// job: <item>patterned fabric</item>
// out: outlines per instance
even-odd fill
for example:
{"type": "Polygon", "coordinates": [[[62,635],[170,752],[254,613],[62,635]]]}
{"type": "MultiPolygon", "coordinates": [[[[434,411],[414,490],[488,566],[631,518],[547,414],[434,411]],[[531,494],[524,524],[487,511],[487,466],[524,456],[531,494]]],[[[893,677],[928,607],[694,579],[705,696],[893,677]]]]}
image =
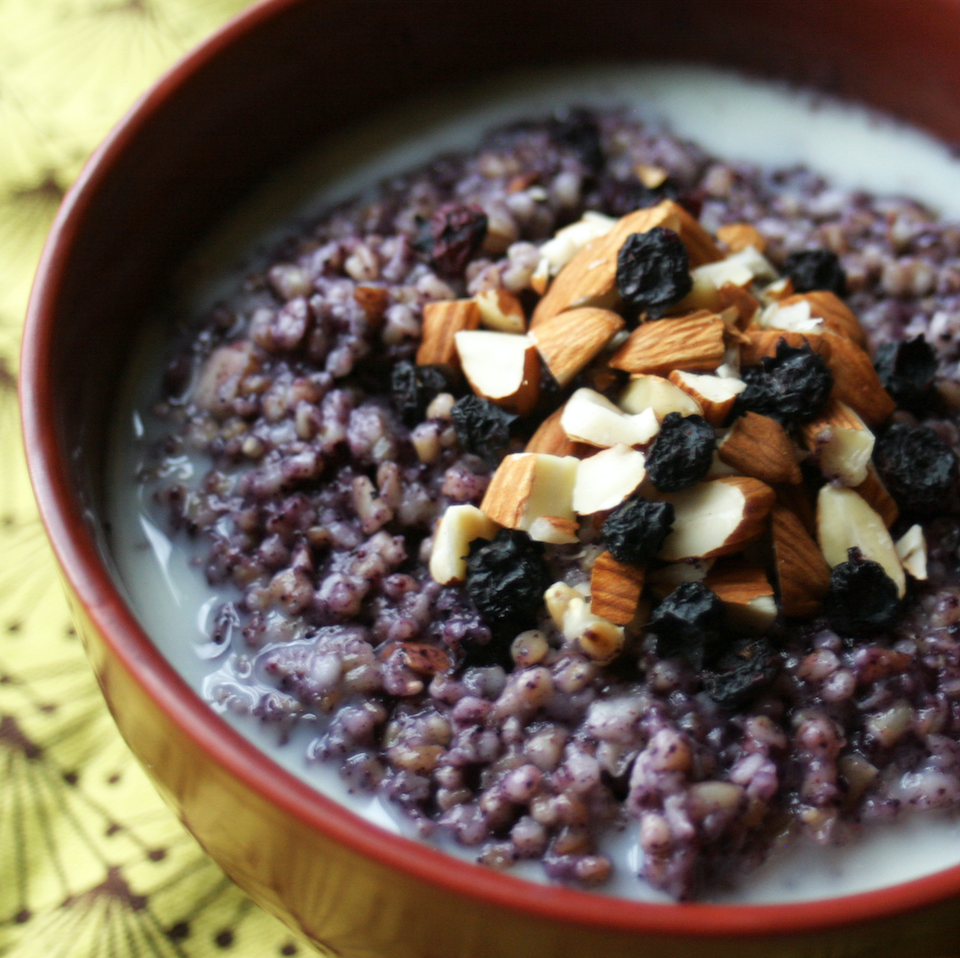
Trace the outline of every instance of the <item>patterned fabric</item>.
{"type": "Polygon", "coordinates": [[[231,884],[162,803],[118,736],[75,636],[28,485],[20,444],[15,390],[20,332],[30,284],[44,237],[63,194],[89,152],[138,95],[168,65],[250,0],[0,0],[0,956],[7,958],[203,958],[222,955],[250,958],[314,953],[231,884]]]}

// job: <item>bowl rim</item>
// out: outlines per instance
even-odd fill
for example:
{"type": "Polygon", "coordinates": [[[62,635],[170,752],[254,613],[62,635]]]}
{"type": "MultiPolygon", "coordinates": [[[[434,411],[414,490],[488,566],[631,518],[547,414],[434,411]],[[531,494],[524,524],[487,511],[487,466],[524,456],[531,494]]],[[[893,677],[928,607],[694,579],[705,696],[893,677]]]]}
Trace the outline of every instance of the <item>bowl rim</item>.
{"type": "Polygon", "coordinates": [[[51,405],[53,332],[59,291],[76,245],[83,242],[85,218],[124,150],[150,125],[153,112],[189,88],[193,74],[228,48],[283,12],[310,0],[261,0],[232,18],[166,71],[135,103],[94,152],[65,196],[48,236],[32,288],[22,340],[19,383],[23,435],[30,478],[43,524],[65,581],[115,657],[178,730],[244,786],[307,827],[385,867],[479,903],[555,922],[597,927],[627,935],[651,934],[691,939],[715,937],[752,938],[818,932],[906,914],[960,896],[960,864],[906,882],[860,893],[819,900],[768,904],[656,903],[630,900],[563,886],[541,885],[459,859],[429,845],[384,830],[306,784],[233,729],[197,695],[159,652],[120,595],[73,495],[51,405]]]}

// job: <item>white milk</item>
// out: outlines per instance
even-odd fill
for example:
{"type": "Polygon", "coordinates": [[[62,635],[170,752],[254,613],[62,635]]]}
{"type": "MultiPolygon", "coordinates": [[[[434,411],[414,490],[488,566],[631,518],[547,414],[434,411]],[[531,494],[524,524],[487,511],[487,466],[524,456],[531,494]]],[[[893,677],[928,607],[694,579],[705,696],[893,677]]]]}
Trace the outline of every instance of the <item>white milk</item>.
{"type": "MultiPolygon", "coordinates": [[[[479,132],[509,119],[542,115],[564,105],[634,106],[638,117],[696,141],[719,157],[777,165],[804,164],[826,175],[838,186],[853,186],[879,193],[908,194],[950,217],[960,217],[960,165],[944,145],[912,129],[845,104],[701,68],[665,66],[654,68],[598,68],[519,78],[411,106],[347,134],[272,183],[223,226],[182,272],[176,291],[180,312],[193,312],[223,295],[235,279],[225,274],[248,254],[256,236],[260,245],[287,231],[275,227],[296,212],[307,215],[387,176],[414,167],[439,151],[474,147],[479,132]]],[[[190,550],[166,538],[164,516],[148,503],[134,480],[145,446],[158,427],[149,423],[147,411],[160,390],[157,358],[163,355],[163,332],[155,326],[145,337],[124,388],[113,437],[107,511],[118,578],[142,624],[171,663],[199,693],[212,683],[227,651],[206,640],[206,618],[224,595],[207,586],[201,571],[190,565],[190,550]]],[[[852,848],[824,849],[797,846],[776,854],[732,894],[717,894],[715,901],[783,902],[814,899],[864,891],[924,875],[960,862],[960,820],[929,813],[868,834],[852,848]]],[[[303,749],[316,730],[303,727],[284,747],[255,721],[228,715],[226,719],[288,770],[389,831],[413,834],[400,812],[367,795],[349,795],[334,769],[307,763],[303,749]]],[[[637,880],[638,852],[633,828],[608,838],[602,850],[613,858],[617,874],[603,892],[641,900],[669,900],[637,880]]],[[[533,880],[542,880],[539,864],[525,863],[514,871],[533,880]]],[[[469,860],[477,853],[448,841],[442,847],[469,860]]],[[[186,459],[180,467],[186,479],[195,469],[186,459]]]]}

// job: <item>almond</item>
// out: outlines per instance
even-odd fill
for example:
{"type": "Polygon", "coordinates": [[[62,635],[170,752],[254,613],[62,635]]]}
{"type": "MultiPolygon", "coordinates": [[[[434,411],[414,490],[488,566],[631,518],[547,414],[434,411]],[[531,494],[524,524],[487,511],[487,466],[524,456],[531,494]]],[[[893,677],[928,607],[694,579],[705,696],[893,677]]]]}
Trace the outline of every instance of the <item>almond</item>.
{"type": "Polygon", "coordinates": [[[456,332],[455,344],[463,372],[475,393],[512,412],[525,415],[533,409],[539,396],[540,376],[540,364],[535,344],[530,337],[491,331],[474,330],[456,332]]]}
{"type": "Polygon", "coordinates": [[[546,279],[559,273],[589,242],[610,232],[617,224],[617,219],[594,211],[586,211],[580,220],[561,229],[549,240],[540,247],[541,260],[537,272],[544,265],[546,279]]]}
{"type": "Polygon", "coordinates": [[[560,424],[570,439],[600,447],[608,447],[618,444],[633,446],[646,444],[659,432],[660,424],[653,410],[647,409],[635,416],[625,413],[601,394],[586,388],[576,390],[563,408],[560,424]]]}
{"type": "Polygon", "coordinates": [[[827,338],[830,344],[829,354],[824,357],[835,379],[831,396],[855,410],[869,426],[877,426],[886,421],[895,410],[896,404],[883,387],[868,354],[849,338],[828,331],[827,338]]]}
{"type": "Polygon", "coordinates": [[[423,309],[422,339],[416,355],[416,362],[421,365],[437,364],[445,366],[458,373],[461,368],[454,337],[458,331],[479,329],[482,317],[477,303],[473,300],[457,300],[453,301],[439,301],[426,304],[423,309]]]}
{"type": "Polygon", "coordinates": [[[856,487],[856,491],[883,519],[888,529],[895,523],[899,516],[899,508],[896,502],[885,486],[872,462],[867,465],[866,477],[862,483],[856,487]]]}
{"type": "Polygon", "coordinates": [[[711,558],[738,552],[760,537],[766,529],[766,520],[775,500],[774,491],[768,485],[750,477],[724,477],[695,485],[688,489],[661,497],[674,505],[675,517],[673,527],[658,555],[663,561],[674,562],[690,558],[711,558]]]}
{"type": "Polygon", "coordinates": [[[828,363],[831,352],[831,341],[826,333],[820,334],[815,333],[807,334],[776,329],[768,329],[752,326],[745,331],[749,341],[741,350],[741,361],[744,366],[759,365],[762,357],[775,357],[779,341],[784,340],[790,347],[799,348],[806,344],[815,352],[822,356],[828,363]]]}
{"type": "Polygon", "coordinates": [[[841,402],[831,399],[823,412],[810,422],[800,425],[799,430],[804,443],[826,478],[831,481],[835,480],[846,486],[857,486],[865,481],[874,446],[874,435],[865,426],[859,416],[841,402]]]}
{"type": "Polygon", "coordinates": [[[701,407],[703,416],[708,422],[716,427],[724,424],[739,394],[746,388],[746,384],[735,378],[724,378],[714,375],[702,375],[675,370],[669,374],[669,381],[694,398],[701,407]]]}
{"type": "Polygon", "coordinates": [[[723,360],[725,350],[724,337],[725,324],[717,314],[701,311],[685,317],[647,322],[639,326],[613,355],[610,361],[611,367],[635,374],[649,373],[667,375],[675,369],[699,372],[714,371],[723,360]]]}
{"type": "Polygon", "coordinates": [[[694,278],[707,278],[716,290],[728,283],[746,289],[756,280],[772,280],[776,278],[776,272],[773,267],[754,246],[749,245],[723,259],[700,266],[691,271],[694,278]]]}
{"type": "Polygon", "coordinates": [[[894,544],[903,567],[913,578],[921,581],[927,579],[927,546],[922,526],[915,524],[894,544]]]}
{"type": "Polygon", "coordinates": [[[684,561],[671,564],[649,571],[646,577],[646,584],[655,597],[661,600],[674,591],[677,586],[686,582],[703,582],[716,561],[712,559],[689,559],[684,561]]]}
{"type": "Polygon", "coordinates": [[[535,520],[545,516],[573,520],[572,497],[579,461],[572,457],[561,457],[538,453],[521,453],[506,456],[494,474],[484,496],[480,509],[489,518],[505,527],[527,531],[535,520]]]}
{"type": "Polygon", "coordinates": [[[810,304],[802,299],[790,303],[786,300],[771,304],[764,309],[758,318],[759,326],[766,329],[773,329],[796,333],[822,335],[827,331],[824,320],[812,317],[810,304]]]}
{"type": "Polygon", "coordinates": [[[702,409],[696,400],[667,379],[656,375],[642,374],[631,379],[618,398],[618,406],[627,413],[636,414],[652,408],[660,421],[670,412],[679,412],[682,416],[695,415],[702,415],[702,409]]]}
{"type": "Polygon", "coordinates": [[[766,304],[779,301],[788,297],[794,295],[795,291],[791,277],[784,277],[771,283],[762,290],[761,295],[762,301],[766,304]]]}
{"type": "Polygon", "coordinates": [[[577,534],[579,526],[576,520],[555,516],[540,516],[532,521],[528,531],[532,540],[554,544],[573,544],[579,542],[577,534]]]}
{"type": "Polygon", "coordinates": [[[891,537],[881,516],[868,505],[864,499],[851,489],[826,485],[819,492],[817,506],[817,536],[821,551],[828,564],[834,567],[848,560],[848,550],[855,547],[859,549],[864,558],[878,562],[896,585],[901,599],[905,593],[906,582],[903,568],[891,537]]]}
{"type": "Polygon", "coordinates": [[[564,411],[562,406],[543,421],[526,444],[525,451],[529,453],[545,453],[556,456],[574,456],[582,459],[590,449],[584,444],[569,439],[560,422],[564,411]]]}
{"type": "Polygon", "coordinates": [[[803,526],[813,539],[816,535],[816,517],[815,502],[804,484],[795,485],[785,484],[776,486],[777,503],[791,511],[801,522],[803,526]]]}
{"type": "Polygon", "coordinates": [[[822,320],[827,329],[850,339],[863,349],[867,347],[866,335],[854,313],[832,291],[818,290],[789,296],[778,301],[781,308],[802,302],[808,305],[811,316],[822,320]]]}
{"type": "Polygon", "coordinates": [[[731,283],[726,283],[717,290],[717,310],[721,311],[734,306],[738,313],[737,326],[744,331],[760,310],[760,303],[753,295],[743,288],[731,283]]]}
{"type": "Polygon", "coordinates": [[[635,164],[634,171],[637,177],[644,186],[651,190],[655,190],[659,187],[668,179],[669,175],[668,171],[659,166],[647,164],[635,164]]]}
{"type": "Polygon", "coordinates": [[[561,387],[565,386],[598,355],[610,341],[625,325],[623,318],[610,310],[587,307],[566,311],[545,321],[531,334],[548,369],[561,387]]]}
{"type": "Polygon", "coordinates": [[[757,631],[764,631],[772,625],[778,613],[773,590],[762,567],[739,560],[727,561],[715,564],[706,577],[703,584],[716,594],[724,604],[727,619],[731,626],[757,631]]]}
{"type": "Polygon", "coordinates": [[[512,333],[523,333],[526,329],[526,317],[522,306],[516,295],[506,289],[498,288],[478,292],[474,298],[481,313],[481,325],[485,328],[497,331],[512,333]]]}
{"type": "Polygon", "coordinates": [[[618,562],[607,550],[597,558],[592,568],[590,584],[591,594],[590,612],[617,625],[627,625],[633,620],[643,588],[645,575],[642,568],[634,565],[618,562]]]}
{"type": "Polygon", "coordinates": [[[361,306],[368,321],[372,326],[377,327],[381,322],[390,300],[390,292],[384,287],[365,285],[357,285],[354,290],[354,300],[361,306]]]}
{"type": "Polygon", "coordinates": [[[765,251],[766,241],[762,234],[751,224],[743,223],[732,223],[720,227],[716,233],[717,240],[733,252],[737,252],[749,246],[753,247],[761,254],[765,251]]]}
{"type": "Polygon", "coordinates": [[[771,417],[749,412],[737,419],[727,435],[718,446],[717,453],[722,461],[745,475],[752,476],[772,485],[783,483],[798,484],[802,479],[794,444],[782,425],[771,417]]]}
{"type": "Polygon", "coordinates": [[[466,559],[471,541],[478,539],[493,539],[499,526],[474,505],[452,505],[445,510],[435,530],[429,566],[432,578],[442,585],[465,581],[467,573],[466,559]]]}
{"type": "Polygon", "coordinates": [[[573,509],[577,514],[586,515],[615,508],[639,487],[646,475],[644,454],[625,445],[615,445],[579,462],[573,494],[573,509]]]}
{"type": "Polygon", "coordinates": [[[773,507],[771,518],[771,528],[776,572],[779,585],[781,609],[784,615],[795,617],[809,617],[817,614],[828,591],[830,582],[830,569],[815,542],[795,513],[782,505],[778,504],[773,507]]]}

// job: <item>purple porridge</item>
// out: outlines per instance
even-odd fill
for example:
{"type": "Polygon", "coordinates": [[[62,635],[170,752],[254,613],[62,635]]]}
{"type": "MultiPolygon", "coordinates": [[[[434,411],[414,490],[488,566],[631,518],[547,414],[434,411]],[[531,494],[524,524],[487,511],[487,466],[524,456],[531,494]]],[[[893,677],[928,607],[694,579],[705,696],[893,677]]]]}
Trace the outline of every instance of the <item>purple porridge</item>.
{"type": "Polygon", "coordinates": [[[222,592],[210,639],[234,648],[230,675],[209,689],[217,708],[247,712],[283,732],[311,724],[310,759],[334,764],[353,790],[377,792],[400,808],[424,836],[446,834],[496,869],[534,859],[551,880],[602,887],[613,867],[598,842],[613,829],[638,836],[641,879],[681,900],[734,881],[784,842],[849,843],[865,825],[894,821],[908,809],[960,809],[960,527],[956,487],[960,233],[914,202],[840,190],[804,168],[769,169],[717,160],[690,143],[648,130],[624,113],[573,111],[496,130],[473,153],[445,156],[336,208],[286,241],[178,341],[155,410],[167,430],[141,480],[157,498],[175,536],[200,543],[203,575],[222,592]],[[629,234],[658,237],[658,257],[686,256],[665,299],[576,287],[555,312],[544,307],[587,242],[601,243],[638,211],[666,211],[658,224],[629,234]],[[720,483],[738,490],[757,514],[705,549],[672,543],[669,521],[645,560],[630,556],[632,503],[670,504],[674,524],[690,511],[691,488],[720,483]],[[872,537],[839,556],[789,562],[783,524],[817,549],[817,508],[841,507],[852,494],[883,519],[880,536],[901,547],[895,570],[871,552],[872,537]],[[804,297],[830,291],[857,318],[887,391],[857,409],[858,383],[844,393],[854,419],[836,418],[842,338],[804,297]],[[539,479],[519,476],[524,451],[571,475],[607,454],[617,475],[640,469],[621,490],[581,486],[580,499],[531,512],[539,479]],[[706,422],[693,473],[651,481],[685,457],[662,452],[670,426],[661,406],[623,399],[646,376],[693,398],[698,413],[677,403],[671,414],[706,422]],[[522,380],[496,392],[472,366],[474,333],[524,338],[522,380]],[[697,316],[710,349],[635,362],[637,336],[697,316]],[[794,452],[781,478],[751,476],[733,451],[748,424],[763,419],[762,451],[782,434],[794,452]],[[547,348],[549,324],[578,308],[611,325],[590,349],[547,348]],[[575,429],[567,415],[576,396],[651,434],[596,440],[597,421],[575,429]],[[796,364],[807,411],[785,413],[769,396],[767,380],[796,364]],[[925,488],[899,464],[917,448],[943,476],[925,488]],[[736,258],[748,279],[682,283],[736,258]],[[187,453],[207,463],[198,483],[180,482],[174,464],[187,453]],[[865,430],[871,439],[862,462],[832,441],[865,430]],[[697,376],[735,383],[719,400],[697,376]],[[439,529],[446,517],[468,517],[470,533],[439,529]]]}

